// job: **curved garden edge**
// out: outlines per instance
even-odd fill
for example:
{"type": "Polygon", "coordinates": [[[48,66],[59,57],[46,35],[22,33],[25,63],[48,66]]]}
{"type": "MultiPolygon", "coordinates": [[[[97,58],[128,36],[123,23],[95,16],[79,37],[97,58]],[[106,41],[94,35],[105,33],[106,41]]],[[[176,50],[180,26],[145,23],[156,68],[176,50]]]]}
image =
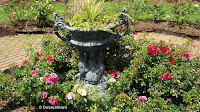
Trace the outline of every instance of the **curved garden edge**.
{"type": "MultiPolygon", "coordinates": [[[[161,33],[165,33],[169,35],[179,36],[184,37],[189,37],[195,39],[196,39],[200,38],[200,36],[193,35],[185,33],[175,32],[170,30],[162,29],[154,29],[154,28],[150,30],[145,31],[148,32],[161,33]]],[[[135,32],[145,32],[140,30],[139,30],[135,30],[135,32]]]]}
{"type": "Polygon", "coordinates": [[[157,21],[149,20],[141,20],[143,19],[136,21],[133,25],[133,27],[136,33],[137,32],[143,32],[143,31],[147,32],[164,33],[171,35],[185,37],[189,37],[195,39],[196,39],[200,38],[200,24],[192,23],[187,22],[183,24],[180,26],[176,25],[176,22],[174,21],[161,20],[157,21]]]}

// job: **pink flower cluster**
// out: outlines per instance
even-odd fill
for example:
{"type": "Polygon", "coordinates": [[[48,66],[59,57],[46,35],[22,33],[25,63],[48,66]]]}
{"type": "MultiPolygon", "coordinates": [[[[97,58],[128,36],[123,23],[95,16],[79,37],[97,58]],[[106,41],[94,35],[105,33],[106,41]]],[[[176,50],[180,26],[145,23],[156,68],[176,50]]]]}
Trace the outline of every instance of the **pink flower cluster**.
{"type": "Polygon", "coordinates": [[[19,66],[21,69],[25,63],[29,63],[28,62],[27,58],[26,60],[23,61],[25,62],[21,62],[19,66]]]}
{"type": "Polygon", "coordinates": [[[77,93],[78,93],[82,96],[86,96],[86,90],[82,88],[78,88],[77,93]]]}
{"type": "Polygon", "coordinates": [[[53,96],[50,96],[49,104],[50,103],[52,105],[56,104],[58,102],[57,98],[53,98],[53,96]]]}
{"type": "Polygon", "coordinates": [[[43,80],[42,78],[42,82],[46,82],[44,83],[48,84],[51,83],[49,84],[54,83],[59,80],[59,79],[55,73],[48,74],[50,73],[45,73],[44,78],[43,80]]]}
{"type": "Polygon", "coordinates": [[[171,79],[171,75],[169,74],[165,74],[164,72],[159,76],[161,76],[163,80],[171,79]]]}
{"type": "MultiPolygon", "coordinates": [[[[37,55],[38,57],[42,57],[42,50],[38,51],[37,50],[37,55]]],[[[50,56],[49,55],[47,59],[48,61],[53,61],[54,59],[54,58],[50,56]]],[[[45,58],[44,59],[43,61],[47,60],[45,58]]]]}
{"type": "Polygon", "coordinates": [[[75,99],[75,95],[72,93],[70,93],[72,92],[66,93],[66,97],[65,95],[66,99],[71,100],[75,99]]]}
{"type": "Polygon", "coordinates": [[[46,98],[48,94],[44,92],[39,95],[44,99],[46,98]]]}
{"type": "MultiPolygon", "coordinates": [[[[86,90],[82,88],[80,88],[80,84],[76,84],[73,88],[74,89],[76,89],[78,94],[80,94],[82,96],[86,96],[87,94],[86,90]]],[[[75,95],[73,93],[69,92],[68,94],[67,92],[65,96],[67,100],[71,100],[75,99],[75,95]]]]}
{"type": "Polygon", "coordinates": [[[119,71],[115,70],[111,71],[113,70],[109,70],[108,72],[107,70],[107,74],[111,74],[113,75],[109,78],[115,78],[115,76],[119,74],[119,71]]]}
{"type": "Polygon", "coordinates": [[[38,67],[37,69],[33,70],[32,69],[30,74],[32,75],[32,77],[36,77],[36,76],[40,70],[38,67]]]}
{"type": "Polygon", "coordinates": [[[144,100],[142,101],[147,101],[147,97],[145,96],[139,96],[138,99],[137,97],[135,101],[144,100]]]}
{"type": "MultiPolygon", "coordinates": [[[[50,103],[52,105],[56,104],[58,102],[57,98],[53,98],[53,96],[50,96],[49,104],[50,103]]],[[[39,95],[44,99],[46,98],[48,94],[44,92],[39,95]]]]}
{"type": "Polygon", "coordinates": [[[13,18],[16,13],[17,15],[17,12],[13,12],[13,14],[11,14],[11,18],[13,18]]]}
{"type": "Polygon", "coordinates": [[[186,53],[184,52],[186,51],[182,51],[182,53],[185,57],[186,56],[187,59],[189,59],[193,58],[193,55],[186,53]]]}
{"type": "MultiPolygon", "coordinates": [[[[156,56],[156,55],[159,51],[158,50],[158,46],[153,45],[149,44],[148,46],[147,44],[147,49],[148,47],[147,52],[149,52],[152,56],[156,56]]],[[[171,51],[169,50],[167,50],[167,44],[165,47],[159,46],[160,52],[166,53],[165,52],[167,53],[165,54],[171,54],[171,51]]]]}
{"type": "Polygon", "coordinates": [[[49,55],[47,60],[52,61],[55,59],[50,56],[49,55]]]}
{"type": "Polygon", "coordinates": [[[150,44],[148,45],[147,46],[148,50],[146,51],[149,52],[152,56],[156,56],[157,52],[158,54],[157,46],[154,46],[150,44]]]}
{"type": "Polygon", "coordinates": [[[172,65],[174,60],[173,57],[167,57],[171,60],[168,61],[170,65],[172,65]]]}
{"type": "Polygon", "coordinates": [[[42,50],[38,51],[37,52],[37,56],[40,57],[42,56],[42,50]]]}
{"type": "Polygon", "coordinates": [[[161,88],[161,86],[157,85],[157,88],[161,88]]]}

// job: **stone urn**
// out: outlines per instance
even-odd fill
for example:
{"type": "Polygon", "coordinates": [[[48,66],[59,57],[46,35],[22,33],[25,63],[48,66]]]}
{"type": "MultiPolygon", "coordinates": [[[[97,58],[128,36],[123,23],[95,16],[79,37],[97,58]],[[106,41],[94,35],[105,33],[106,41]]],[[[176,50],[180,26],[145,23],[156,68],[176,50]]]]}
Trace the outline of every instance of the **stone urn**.
{"type": "MultiPolygon", "coordinates": [[[[60,29],[67,29],[70,33],[72,35],[66,35],[66,38],[61,37],[59,33],[55,32],[55,33],[59,38],[68,43],[70,43],[76,47],[79,51],[79,61],[78,65],[79,69],[79,73],[75,75],[75,82],[80,82],[84,81],[84,87],[88,87],[97,86],[99,90],[105,90],[108,88],[108,84],[105,81],[107,80],[106,75],[104,72],[105,70],[105,66],[103,62],[103,52],[102,50],[109,46],[116,39],[118,39],[124,35],[128,28],[128,19],[125,15],[121,14],[117,19],[117,21],[120,25],[125,24],[125,29],[122,33],[118,33],[114,34],[110,32],[96,29],[81,29],[77,30],[65,24],[65,23],[60,15],[56,13],[53,14],[53,15],[55,19],[54,30],[55,31],[57,31],[60,29]]],[[[117,27],[117,23],[113,25],[105,28],[109,29],[113,29],[117,27]]],[[[129,11],[125,9],[121,12],[126,13],[129,11]]]]}

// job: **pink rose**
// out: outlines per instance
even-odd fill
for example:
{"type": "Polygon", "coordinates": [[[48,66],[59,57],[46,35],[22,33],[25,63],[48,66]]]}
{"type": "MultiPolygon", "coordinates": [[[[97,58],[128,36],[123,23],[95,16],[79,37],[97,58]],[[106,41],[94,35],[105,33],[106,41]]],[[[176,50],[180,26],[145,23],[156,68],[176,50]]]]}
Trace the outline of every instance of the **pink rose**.
{"type": "Polygon", "coordinates": [[[56,104],[58,102],[57,98],[53,98],[53,96],[50,96],[49,104],[50,103],[52,105],[56,104]]]}
{"type": "Polygon", "coordinates": [[[22,62],[19,66],[21,69],[23,67],[23,63],[22,62]]]}
{"type": "Polygon", "coordinates": [[[163,53],[167,51],[167,47],[165,47],[159,46],[161,52],[163,52],[163,53]]]}
{"type": "Polygon", "coordinates": [[[49,55],[47,60],[52,61],[55,59],[50,56],[49,55]]]}
{"type": "Polygon", "coordinates": [[[72,92],[66,93],[66,97],[65,95],[66,99],[71,100],[75,98],[75,95],[72,93],[70,93],[72,92]]]}
{"type": "Polygon", "coordinates": [[[27,58],[24,62],[25,63],[29,62],[28,61],[27,58]]]}
{"type": "Polygon", "coordinates": [[[120,71],[114,70],[115,71],[110,70],[106,72],[108,73],[106,74],[111,74],[113,75],[109,78],[113,78],[120,73],[118,72],[120,71]]]}
{"type": "Polygon", "coordinates": [[[143,100],[143,101],[147,101],[147,97],[145,96],[138,96],[140,97],[136,98],[136,101],[143,100]]]}
{"type": "Polygon", "coordinates": [[[36,71],[35,72],[37,73],[41,70],[38,68],[34,70],[36,71]]]}
{"type": "Polygon", "coordinates": [[[72,88],[76,89],[81,86],[79,85],[81,84],[77,84],[72,88]]]}
{"type": "Polygon", "coordinates": [[[11,14],[11,18],[13,18],[15,16],[11,14]]]}
{"type": "Polygon", "coordinates": [[[32,75],[36,72],[34,70],[31,70],[31,75],[32,75]]]}
{"type": "Polygon", "coordinates": [[[169,50],[165,53],[167,54],[171,54],[171,52],[173,51],[169,50]]]}
{"type": "Polygon", "coordinates": [[[147,97],[146,96],[142,96],[141,98],[143,101],[147,101],[147,97]]]}
{"type": "Polygon", "coordinates": [[[168,61],[171,66],[173,63],[173,61],[168,61]]]}
{"type": "Polygon", "coordinates": [[[150,44],[148,45],[147,46],[148,50],[146,51],[149,52],[152,56],[156,56],[156,55],[158,52],[157,47],[159,46],[154,46],[150,44]]]}
{"type": "Polygon", "coordinates": [[[45,73],[44,78],[47,79],[45,83],[48,84],[49,83],[53,83],[54,81],[54,83],[59,80],[59,79],[55,73],[51,73],[50,75],[47,73],[45,73]]]}
{"type": "Polygon", "coordinates": [[[56,78],[58,76],[54,73],[52,73],[49,75],[53,78],[56,78]]]}
{"type": "Polygon", "coordinates": [[[46,84],[51,83],[53,83],[53,78],[52,77],[48,77],[48,80],[47,78],[46,84]]]}
{"type": "Polygon", "coordinates": [[[86,96],[86,90],[82,88],[80,88],[77,90],[77,94],[78,93],[82,96],[86,96]]]}
{"type": "Polygon", "coordinates": [[[47,93],[43,92],[45,93],[41,93],[40,95],[43,99],[47,97],[47,93]]]}
{"type": "Polygon", "coordinates": [[[163,73],[159,76],[161,76],[163,80],[171,79],[171,76],[172,75],[163,73]]]}
{"type": "Polygon", "coordinates": [[[41,57],[42,56],[42,52],[40,51],[38,51],[37,54],[38,57],[41,57]]]}
{"type": "Polygon", "coordinates": [[[54,82],[54,83],[60,79],[57,77],[55,79],[54,77],[52,81],[54,82]]]}
{"type": "Polygon", "coordinates": [[[188,58],[186,59],[190,59],[193,58],[193,55],[185,53],[185,51],[182,51],[182,54],[188,58]]]}
{"type": "Polygon", "coordinates": [[[48,78],[49,74],[47,73],[45,73],[44,78],[48,78]]]}
{"type": "Polygon", "coordinates": [[[106,74],[112,74],[112,70],[110,70],[106,72],[108,73],[106,74]]]}

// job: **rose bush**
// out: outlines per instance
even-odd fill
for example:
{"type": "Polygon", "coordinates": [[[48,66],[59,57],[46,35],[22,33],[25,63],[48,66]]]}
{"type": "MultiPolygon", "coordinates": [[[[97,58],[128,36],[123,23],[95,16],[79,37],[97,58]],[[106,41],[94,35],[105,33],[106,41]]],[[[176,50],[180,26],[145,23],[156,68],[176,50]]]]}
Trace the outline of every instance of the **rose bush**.
{"type": "Polygon", "coordinates": [[[7,15],[8,17],[9,15],[12,24],[14,25],[18,23],[20,21],[28,20],[26,21],[34,20],[38,20],[38,26],[42,27],[50,25],[49,24],[49,22],[51,18],[52,13],[52,9],[53,11],[51,4],[52,6],[52,0],[31,0],[27,1],[23,0],[8,0],[3,4],[3,8],[7,15]]]}
{"type": "Polygon", "coordinates": [[[113,43],[110,47],[105,49],[105,56],[104,61],[109,85],[109,89],[103,95],[95,88],[83,88],[82,83],[78,84],[74,84],[74,77],[78,72],[78,51],[71,46],[59,40],[46,36],[42,45],[42,50],[38,51],[31,49],[29,51],[31,55],[29,59],[25,60],[14,67],[11,78],[9,74],[0,73],[1,78],[0,87],[0,93],[2,98],[4,99],[12,98],[15,105],[21,104],[38,106],[39,105],[67,105],[69,110],[76,111],[199,111],[200,103],[200,83],[199,70],[200,66],[199,62],[200,60],[199,56],[191,55],[188,48],[188,43],[181,46],[174,45],[173,43],[157,42],[153,42],[145,38],[134,40],[134,35],[122,37],[118,42],[113,43]]]}

